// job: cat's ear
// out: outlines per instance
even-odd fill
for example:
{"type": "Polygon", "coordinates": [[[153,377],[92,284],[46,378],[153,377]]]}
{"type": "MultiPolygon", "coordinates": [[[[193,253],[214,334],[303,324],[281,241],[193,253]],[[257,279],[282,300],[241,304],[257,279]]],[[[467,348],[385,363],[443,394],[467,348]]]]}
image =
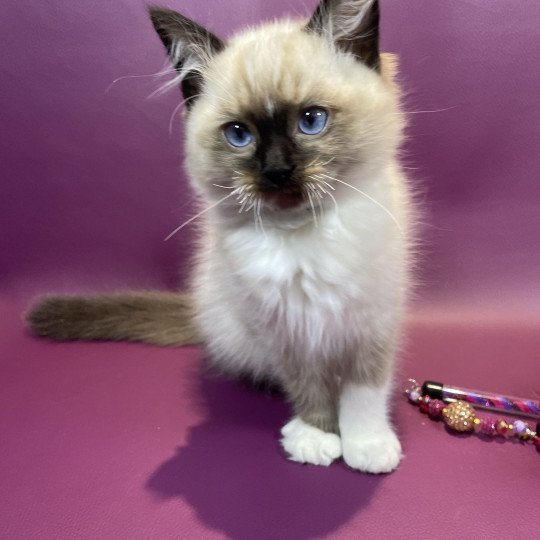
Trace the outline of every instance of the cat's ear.
{"type": "Polygon", "coordinates": [[[222,40],[203,27],[181,14],[169,9],[154,6],[150,6],[148,10],[153,26],[161,39],[166,49],[173,66],[178,73],[178,79],[181,83],[182,92],[186,101],[186,106],[189,107],[193,100],[200,94],[203,80],[202,71],[212,56],[224,48],[224,44],[222,40]]]}
{"type": "Polygon", "coordinates": [[[339,49],[353,54],[369,67],[378,71],[380,70],[379,44],[379,0],[322,0],[307,25],[307,30],[321,34],[331,39],[339,49]]]}

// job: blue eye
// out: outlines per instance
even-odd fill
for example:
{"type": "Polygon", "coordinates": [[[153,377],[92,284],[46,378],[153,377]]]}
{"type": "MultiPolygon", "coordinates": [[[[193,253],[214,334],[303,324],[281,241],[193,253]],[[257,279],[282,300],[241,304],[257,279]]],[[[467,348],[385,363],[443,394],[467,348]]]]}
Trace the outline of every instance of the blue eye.
{"type": "Polygon", "coordinates": [[[314,107],[304,110],[300,115],[298,125],[299,130],[306,135],[315,135],[321,133],[325,127],[327,122],[328,114],[325,110],[319,107],[314,107]]]}
{"type": "Polygon", "coordinates": [[[228,124],[224,128],[224,134],[226,139],[232,146],[237,147],[244,147],[250,144],[253,140],[253,136],[249,130],[244,124],[237,122],[233,122],[228,124]]]}

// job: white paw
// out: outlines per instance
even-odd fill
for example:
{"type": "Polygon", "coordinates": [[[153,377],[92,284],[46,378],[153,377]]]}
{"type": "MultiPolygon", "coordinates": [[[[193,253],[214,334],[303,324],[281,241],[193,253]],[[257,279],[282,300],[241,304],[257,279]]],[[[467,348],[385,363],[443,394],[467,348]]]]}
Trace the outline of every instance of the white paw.
{"type": "Polygon", "coordinates": [[[343,446],[343,457],[345,462],[351,467],[364,472],[375,473],[387,473],[392,471],[398,466],[402,456],[401,445],[396,435],[389,429],[388,431],[353,437],[343,438],[342,442],[343,446]]]}
{"type": "Polygon", "coordinates": [[[306,423],[298,417],[295,417],[282,428],[281,432],[283,436],[281,440],[281,444],[291,460],[303,463],[328,466],[335,459],[341,456],[342,452],[341,441],[339,436],[332,433],[328,433],[306,423]]]}

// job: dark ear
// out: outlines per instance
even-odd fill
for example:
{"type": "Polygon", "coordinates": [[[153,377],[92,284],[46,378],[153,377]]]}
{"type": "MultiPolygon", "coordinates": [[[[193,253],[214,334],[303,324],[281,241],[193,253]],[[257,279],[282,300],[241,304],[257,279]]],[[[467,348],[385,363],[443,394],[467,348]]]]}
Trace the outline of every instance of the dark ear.
{"type": "Polygon", "coordinates": [[[321,0],[306,29],[330,37],[339,49],[353,54],[371,68],[380,71],[379,47],[379,5],[378,0],[321,0]]]}
{"type": "Polygon", "coordinates": [[[172,64],[178,73],[182,91],[188,107],[201,91],[203,79],[201,71],[213,55],[224,48],[224,43],[212,33],[188,18],[170,9],[151,6],[148,11],[155,29],[164,44],[172,64]]]}

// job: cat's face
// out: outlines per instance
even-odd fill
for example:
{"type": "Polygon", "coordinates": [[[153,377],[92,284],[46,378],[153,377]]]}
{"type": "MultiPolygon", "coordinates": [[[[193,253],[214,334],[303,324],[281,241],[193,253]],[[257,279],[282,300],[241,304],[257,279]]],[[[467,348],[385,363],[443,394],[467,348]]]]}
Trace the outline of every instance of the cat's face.
{"type": "MultiPolygon", "coordinates": [[[[329,29],[321,13],[316,13],[308,25],[295,22],[274,23],[236,36],[226,44],[219,42],[209,49],[207,35],[201,68],[183,91],[191,101],[187,118],[187,164],[193,185],[212,201],[231,193],[226,205],[248,210],[258,205],[270,212],[305,212],[316,204],[322,208],[341,194],[333,180],[354,167],[367,173],[385,165],[395,152],[400,140],[402,123],[392,85],[381,76],[379,55],[362,42],[359,49],[352,51],[338,45],[337,30],[333,29],[334,37],[328,38],[329,29]]],[[[358,0],[345,2],[328,2],[327,10],[342,5],[376,9],[376,2],[358,0]]],[[[358,20],[354,31],[366,31],[358,20]]]]}

